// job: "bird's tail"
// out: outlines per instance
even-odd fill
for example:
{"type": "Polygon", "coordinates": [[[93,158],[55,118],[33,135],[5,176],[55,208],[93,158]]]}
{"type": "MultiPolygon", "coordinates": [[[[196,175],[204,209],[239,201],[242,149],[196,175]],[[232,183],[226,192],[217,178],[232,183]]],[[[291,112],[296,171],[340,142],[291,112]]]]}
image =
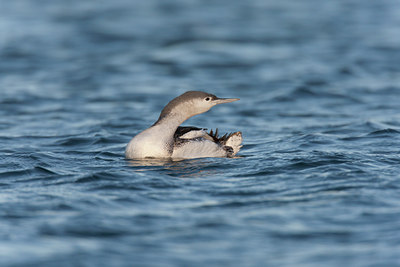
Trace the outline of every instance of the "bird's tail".
{"type": "Polygon", "coordinates": [[[242,146],[241,144],[242,142],[242,133],[239,131],[234,133],[226,134],[220,137],[218,135],[218,129],[214,132],[211,130],[209,134],[210,137],[216,142],[223,146],[233,148],[226,151],[229,151],[228,156],[235,156],[239,151],[242,146]]]}
{"type": "Polygon", "coordinates": [[[232,156],[236,155],[239,151],[242,146],[241,144],[242,142],[242,134],[239,130],[238,132],[233,133],[228,136],[227,140],[225,145],[231,147],[232,147],[233,151],[233,155],[232,156]]]}

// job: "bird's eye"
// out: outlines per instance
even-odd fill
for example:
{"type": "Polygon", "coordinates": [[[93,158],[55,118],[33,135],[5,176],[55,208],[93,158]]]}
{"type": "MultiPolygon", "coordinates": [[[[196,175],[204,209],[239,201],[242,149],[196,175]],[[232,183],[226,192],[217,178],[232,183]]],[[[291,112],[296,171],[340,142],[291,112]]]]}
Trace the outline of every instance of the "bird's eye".
{"type": "Polygon", "coordinates": [[[205,100],[206,101],[210,101],[212,99],[210,97],[206,97],[205,100]]]}

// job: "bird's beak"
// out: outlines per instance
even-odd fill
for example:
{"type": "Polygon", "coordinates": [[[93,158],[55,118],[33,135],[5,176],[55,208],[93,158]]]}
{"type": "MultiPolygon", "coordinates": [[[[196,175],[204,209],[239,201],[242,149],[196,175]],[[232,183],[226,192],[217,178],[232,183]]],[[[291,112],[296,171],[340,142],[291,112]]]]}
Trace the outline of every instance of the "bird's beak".
{"type": "Polygon", "coordinates": [[[216,104],[219,104],[228,103],[240,100],[239,98],[217,98],[212,101],[216,104]]]}

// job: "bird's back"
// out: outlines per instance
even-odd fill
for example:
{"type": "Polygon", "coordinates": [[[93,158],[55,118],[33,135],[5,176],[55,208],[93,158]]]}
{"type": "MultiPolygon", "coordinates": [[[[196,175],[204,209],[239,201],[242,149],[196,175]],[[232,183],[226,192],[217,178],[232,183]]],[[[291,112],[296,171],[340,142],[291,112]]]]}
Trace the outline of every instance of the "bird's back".
{"type": "Polygon", "coordinates": [[[242,137],[240,132],[235,133],[221,137],[218,137],[218,131],[208,133],[203,129],[195,127],[178,127],[178,128],[174,136],[174,145],[172,154],[172,158],[191,158],[214,157],[233,157],[241,148],[242,137]]]}

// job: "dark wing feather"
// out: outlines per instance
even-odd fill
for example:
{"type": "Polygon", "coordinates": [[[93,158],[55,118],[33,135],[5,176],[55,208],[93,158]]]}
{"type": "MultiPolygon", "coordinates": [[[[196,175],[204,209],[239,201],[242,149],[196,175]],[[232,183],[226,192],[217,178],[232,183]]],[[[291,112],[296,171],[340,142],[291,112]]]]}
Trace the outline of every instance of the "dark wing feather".
{"type": "Polygon", "coordinates": [[[196,131],[205,130],[207,129],[201,128],[190,126],[179,126],[175,132],[174,135],[174,139],[180,138],[182,136],[187,133],[191,131],[196,131]]]}
{"type": "MultiPolygon", "coordinates": [[[[197,131],[206,130],[208,129],[189,126],[179,126],[174,134],[174,138],[177,142],[181,142],[183,141],[180,137],[191,131],[197,131]]],[[[218,136],[218,127],[215,131],[215,133],[212,129],[208,134],[211,139],[216,143],[221,144],[219,145],[225,146],[225,145],[227,141],[234,133],[232,133],[226,134],[222,136],[218,136]]]]}
{"type": "Polygon", "coordinates": [[[218,143],[222,145],[225,145],[227,141],[234,133],[232,133],[226,134],[220,137],[218,135],[218,129],[217,127],[214,133],[212,129],[209,133],[209,135],[214,141],[214,142],[218,143]]]}

